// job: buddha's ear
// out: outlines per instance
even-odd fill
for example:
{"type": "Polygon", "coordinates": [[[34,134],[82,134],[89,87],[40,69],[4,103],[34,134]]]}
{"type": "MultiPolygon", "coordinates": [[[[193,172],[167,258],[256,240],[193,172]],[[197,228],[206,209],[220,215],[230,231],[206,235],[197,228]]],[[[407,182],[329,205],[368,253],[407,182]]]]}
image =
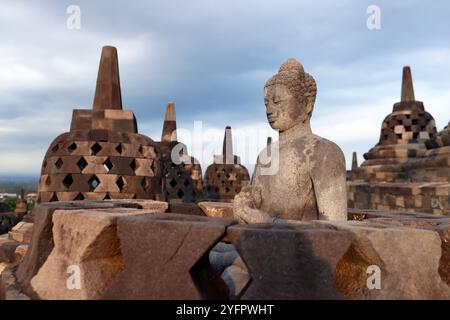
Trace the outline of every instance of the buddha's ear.
{"type": "Polygon", "coordinates": [[[305,98],[306,104],[306,110],[308,115],[311,116],[314,107],[315,97],[313,96],[308,96],[305,98]]]}

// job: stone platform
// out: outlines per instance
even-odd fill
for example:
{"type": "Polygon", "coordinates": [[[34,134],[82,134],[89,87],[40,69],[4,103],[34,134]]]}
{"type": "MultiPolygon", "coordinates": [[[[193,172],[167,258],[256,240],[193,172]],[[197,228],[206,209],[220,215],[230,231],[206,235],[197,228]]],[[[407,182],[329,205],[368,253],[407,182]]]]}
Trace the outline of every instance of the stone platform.
{"type": "MultiPolygon", "coordinates": [[[[231,219],[172,213],[162,213],[160,204],[155,202],[155,210],[119,207],[124,204],[91,204],[92,208],[81,208],[67,205],[57,208],[56,203],[36,207],[34,231],[29,249],[21,262],[8,263],[3,271],[0,296],[5,299],[133,299],[359,299],[450,299],[450,217],[427,214],[390,213],[372,210],[349,210],[349,221],[322,221],[302,222],[290,221],[282,225],[264,224],[242,225],[231,219]],[[68,288],[68,279],[74,274],[67,271],[75,265],[79,268],[79,288],[68,288]],[[373,275],[379,278],[379,287],[369,286],[373,275]]],[[[17,243],[0,244],[1,249],[9,247],[8,261],[14,261],[13,252],[17,243]]]]}

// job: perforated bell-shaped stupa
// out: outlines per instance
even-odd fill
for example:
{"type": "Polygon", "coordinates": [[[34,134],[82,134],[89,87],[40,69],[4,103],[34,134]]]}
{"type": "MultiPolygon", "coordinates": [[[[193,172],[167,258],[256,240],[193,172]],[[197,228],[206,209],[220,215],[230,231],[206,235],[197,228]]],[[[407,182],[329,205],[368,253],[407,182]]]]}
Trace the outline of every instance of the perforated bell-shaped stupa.
{"type": "Polygon", "coordinates": [[[160,146],[161,150],[162,170],[164,182],[164,190],[167,200],[180,200],[183,202],[195,202],[202,199],[202,174],[201,167],[197,159],[188,155],[186,150],[186,146],[178,142],[176,132],[176,122],[175,105],[173,102],[169,102],[166,110],[160,146]]]}
{"type": "Polygon", "coordinates": [[[227,126],[225,130],[225,133],[223,145],[223,151],[221,155],[215,155],[214,159],[214,163],[207,168],[204,181],[205,185],[205,195],[208,200],[225,201],[232,201],[235,195],[239,193],[243,187],[249,183],[249,174],[246,167],[240,164],[240,158],[236,155],[233,154],[233,147],[232,142],[231,127],[227,126]]]}
{"type": "Polygon", "coordinates": [[[381,132],[379,141],[376,146],[364,154],[365,161],[361,164],[360,171],[363,176],[364,180],[383,181],[388,181],[395,180],[400,177],[394,172],[397,166],[408,161],[409,158],[423,157],[427,151],[426,142],[431,139],[435,138],[437,132],[434,120],[430,113],[425,110],[423,102],[415,100],[413,84],[410,67],[406,66],[403,69],[401,96],[401,101],[394,104],[392,113],[385,118],[382,124],[381,132]]]}
{"type": "Polygon", "coordinates": [[[70,131],[59,136],[51,143],[43,161],[38,190],[38,202],[85,200],[124,199],[149,199],[162,200],[162,183],[159,159],[159,146],[150,138],[138,133],[135,116],[131,110],[123,110],[121,94],[117,51],[115,47],[105,46],[102,50],[93,105],[93,109],[74,109],[70,131]]]}

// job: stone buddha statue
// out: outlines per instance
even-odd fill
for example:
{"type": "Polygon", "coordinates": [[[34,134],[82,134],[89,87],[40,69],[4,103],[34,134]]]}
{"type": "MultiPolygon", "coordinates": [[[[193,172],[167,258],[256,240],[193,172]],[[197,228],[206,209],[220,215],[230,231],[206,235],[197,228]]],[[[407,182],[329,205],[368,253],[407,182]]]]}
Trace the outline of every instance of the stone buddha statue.
{"type": "Polygon", "coordinates": [[[233,209],[235,218],[244,223],[282,223],[288,220],[308,221],[313,220],[347,220],[346,174],[345,161],[342,151],[336,144],[312,133],[310,123],[317,90],[314,78],[304,71],[303,67],[296,59],[289,59],[281,65],[278,73],[268,80],[264,89],[264,100],[266,108],[267,117],[271,127],[279,132],[279,141],[273,143],[260,153],[251,184],[243,189],[234,199],[233,209]],[[263,159],[270,159],[270,165],[263,159]]]}

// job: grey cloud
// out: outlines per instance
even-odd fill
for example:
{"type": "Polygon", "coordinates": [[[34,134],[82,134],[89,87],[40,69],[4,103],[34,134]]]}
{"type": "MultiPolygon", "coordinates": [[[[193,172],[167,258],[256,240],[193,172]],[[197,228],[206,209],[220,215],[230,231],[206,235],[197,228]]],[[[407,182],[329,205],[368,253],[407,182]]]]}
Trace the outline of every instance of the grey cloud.
{"type": "MultiPolygon", "coordinates": [[[[34,127],[17,135],[0,133],[2,153],[15,152],[14,145],[23,145],[43,153],[53,137],[69,128],[71,111],[74,107],[91,107],[101,46],[109,43],[118,47],[124,106],[134,109],[141,129],[158,141],[166,102],[172,100],[176,101],[178,122],[182,127],[190,126],[194,120],[201,120],[216,128],[243,126],[256,122],[266,121],[261,90],[267,77],[275,72],[282,61],[289,57],[297,57],[317,80],[319,88],[313,126],[317,128],[335,125],[332,114],[348,112],[348,126],[359,119],[352,115],[352,108],[366,108],[372,110],[379,104],[379,114],[372,120],[377,127],[399,97],[401,68],[403,64],[411,64],[417,92],[427,98],[426,90],[436,96],[434,108],[438,114],[444,114],[443,98],[438,97],[440,91],[450,91],[450,65],[446,56],[450,49],[447,39],[450,28],[447,17],[450,7],[447,1],[422,2],[417,0],[403,2],[377,1],[382,13],[382,30],[370,32],[366,27],[366,8],[373,2],[356,0],[315,2],[291,1],[82,1],[2,2],[0,8],[11,9],[0,14],[0,56],[0,83],[6,84],[0,88],[0,118],[19,124],[23,117],[33,118],[43,113],[58,120],[41,134],[34,134],[34,127]],[[82,12],[82,30],[66,30],[66,7],[72,4],[80,5],[82,12]],[[11,71],[3,79],[1,69],[11,71]]],[[[368,150],[377,139],[348,142],[337,132],[336,137],[347,155],[354,149],[368,150]]],[[[2,170],[22,171],[21,166],[2,170]]],[[[437,119],[441,127],[449,119],[437,119]]],[[[345,117],[334,117],[345,125],[345,117]]]]}

